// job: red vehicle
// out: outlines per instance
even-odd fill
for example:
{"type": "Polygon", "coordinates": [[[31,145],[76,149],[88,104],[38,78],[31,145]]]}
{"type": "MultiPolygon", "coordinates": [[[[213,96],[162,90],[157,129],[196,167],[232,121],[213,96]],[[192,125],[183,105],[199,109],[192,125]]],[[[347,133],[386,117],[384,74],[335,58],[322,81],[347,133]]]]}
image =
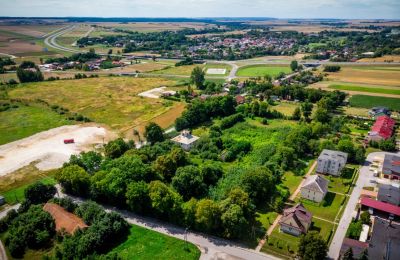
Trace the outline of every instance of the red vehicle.
{"type": "Polygon", "coordinates": [[[74,143],[74,139],[64,139],[64,144],[70,144],[74,143]]]}

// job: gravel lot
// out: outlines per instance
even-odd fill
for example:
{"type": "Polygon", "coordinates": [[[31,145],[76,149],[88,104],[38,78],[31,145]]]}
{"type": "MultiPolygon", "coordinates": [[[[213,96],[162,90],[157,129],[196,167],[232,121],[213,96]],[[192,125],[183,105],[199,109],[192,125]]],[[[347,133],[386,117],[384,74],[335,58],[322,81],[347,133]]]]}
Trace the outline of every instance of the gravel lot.
{"type": "Polygon", "coordinates": [[[108,141],[115,138],[115,135],[104,128],[96,126],[76,125],[71,126],[64,126],[45,131],[23,139],[0,146],[0,176],[6,175],[28,165],[32,162],[37,161],[36,167],[40,170],[48,170],[58,168],[62,166],[69,159],[72,154],[78,154],[83,151],[91,149],[94,145],[108,141]],[[64,144],[63,140],[74,138],[75,144],[64,144]]]}

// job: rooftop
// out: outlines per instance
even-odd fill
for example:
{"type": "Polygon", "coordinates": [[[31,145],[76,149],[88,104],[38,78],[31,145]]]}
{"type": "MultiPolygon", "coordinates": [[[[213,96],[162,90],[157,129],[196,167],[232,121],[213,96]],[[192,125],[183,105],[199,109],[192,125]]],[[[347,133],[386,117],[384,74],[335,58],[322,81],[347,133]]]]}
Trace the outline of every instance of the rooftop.
{"type": "Polygon", "coordinates": [[[293,207],[284,210],[283,215],[283,216],[279,222],[280,223],[284,223],[290,219],[292,218],[295,222],[297,224],[298,228],[302,230],[302,232],[306,232],[305,228],[302,223],[307,222],[305,223],[311,224],[312,219],[312,215],[311,212],[307,211],[301,203],[299,203],[293,207]]]}
{"type": "Polygon", "coordinates": [[[331,160],[331,159],[336,160],[340,160],[344,162],[344,164],[347,160],[347,158],[348,154],[340,151],[337,151],[324,149],[319,156],[318,159],[322,159],[331,160]]]}
{"type": "Polygon", "coordinates": [[[60,231],[60,230],[64,229],[67,233],[72,234],[78,229],[82,229],[88,227],[81,218],[67,211],[62,207],[56,204],[52,203],[46,203],[43,208],[43,209],[51,215],[55,221],[56,227],[56,231],[60,231]]]}
{"type": "Polygon", "coordinates": [[[395,260],[400,259],[400,225],[393,223],[391,224],[387,221],[383,219],[376,217],[373,225],[371,239],[370,239],[368,251],[369,259],[378,259],[395,260]]]}
{"type": "Polygon", "coordinates": [[[361,255],[364,250],[368,248],[368,243],[348,238],[344,238],[340,251],[340,255],[342,255],[351,247],[353,252],[353,256],[354,256],[357,258],[361,255]]]}
{"type": "Polygon", "coordinates": [[[384,115],[378,117],[375,122],[371,129],[371,134],[377,134],[385,139],[387,139],[391,137],[393,133],[393,129],[395,125],[395,121],[393,119],[386,115],[384,115]]]}
{"type": "Polygon", "coordinates": [[[324,193],[326,193],[328,190],[328,185],[329,181],[322,177],[318,175],[312,175],[308,177],[307,178],[303,186],[302,187],[302,188],[306,188],[310,190],[317,191],[324,193]]]}
{"type": "Polygon", "coordinates": [[[172,141],[177,142],[183,144],[190,144],[198,140],[200,138],[198,137],[193,135],[187,130],[185,130],[181,132],[181,134],[171,139],[172,141]]]}
{"type": "Polygon", "coordinates": [[[383,165],[382,169],[386,171],[390,171],[393,173],[391,174],[396,173],[400,174],[400,156],[399,156],[392,154],[385,154],[383,165]]]}
{"type": "Polygon", "coordinates": [[[389,203],[393,205],[399,206],[400,204],[400,188],[392,186],[392,185],[381,184],[379,187],[378,196],[378,200],[384,202],[389,203]]]}
{"type": "Polygon", "coordinates": [[[398,216],[400,216],[400,207],[387,203],[376,200],[371,199],[366,197],[362,197],[364,198],[361,198],[360,204],[365,206],[373,208],[377,210],[381,211],[398,216]]]}

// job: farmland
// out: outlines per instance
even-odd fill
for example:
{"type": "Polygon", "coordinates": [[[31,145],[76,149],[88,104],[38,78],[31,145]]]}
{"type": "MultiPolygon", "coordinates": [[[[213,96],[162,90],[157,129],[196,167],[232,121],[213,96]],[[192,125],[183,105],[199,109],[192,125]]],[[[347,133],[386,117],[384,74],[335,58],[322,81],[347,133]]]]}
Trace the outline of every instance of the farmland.
{"type": "Polygon", "coordinates": [[[6,111],[0,112],[0,145],[24,138],[39,132],[64,125],[70,124],[74,121],[67,120],[65,116],[60,115],[46,107],[40,105],[32,104],[28,106],[17,103],[18,107],[12,108],[6,111]]]}
{"type": "MultiPolygon", "coordinates": [[[[123,132],[136,126],[140,125],[153,119],[176,107],[179,103],[157,99],[143,98],[136,95],[139,93],[163,85],[174,87],[174,81],[163,79],[141,78],[107,77],[100,77],[102,78],[75,80],[64,80],[51,82],[22,84],[17,88],[10,91],[9,94],[11,98],[20,98],[28,100],[32,100],[41,99],[51,104],[60,106],[83,115],[98,123],[102,123],[123,132]]],[[[169,118],[173,121],[174,118],[169,118]]]]}
{"type": "Polygon", "coordinates": [[[237,75],[237,76],[246,77],[262,77],[266,75],[271,75],[269,76],[276,77],[280,72],[286,73],[290,73],[291,69],[287,66],[278,66],[258,65],[251,65],[243,67],[242,67],[238,70],[237,75]]]}
{"type": "Polygon", "coordinates": [[[378,86],[363,86],[344,84],[341,85],[337,84],[331,84],[333,85],[329,85],[329,88],[338,90],[364,92],[381,94],[385,94],[400,95],[400,88],[391,87],[393,88],[378,86]]]}
{"type": "Polygon", "coordinates": [[[390,108],[391,109],[396,110],[400,110],[400,98],[395,98],[383,97],[375,96],[357,95],[353,95],[349,100],[350,104],[352,107],[363,108],[371,108],[375,106],[385,106],[390,108]]]}

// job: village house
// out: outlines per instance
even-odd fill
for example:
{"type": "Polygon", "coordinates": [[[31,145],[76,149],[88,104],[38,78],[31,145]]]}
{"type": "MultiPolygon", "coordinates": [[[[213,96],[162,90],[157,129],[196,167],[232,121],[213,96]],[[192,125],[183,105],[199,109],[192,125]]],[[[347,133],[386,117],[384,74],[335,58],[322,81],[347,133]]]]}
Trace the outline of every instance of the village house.
{"type": "Polygon", "coordinates": [[[180,135],[176,136],[176,137],[171,139],[173,142],[181,146],[182,149],[186,151],[189,151],[194,145],[199,138],[199,137],[192,135],[189,130],[183,130],[180,135]]]}
{"type": "Polygon", "coordinates": [[[389,139],[393,134],[394,128],[396,121],[389,117],[389,116],[383,115],[385,116],[378,116],[376,120],[369,133],[368,132],[367,141],[369,142],[373,141],[378,142],[380,141],[389,139]]]}
{"type": "Polygon", "coordinates": [[[307,178],[301,188],[301,197],[315,202],[321,202],[324,198],[328,191],[328,185],[329,181],[322,177],[318,175],[314,175],[307,177],[307,178]]]}
{"type": "Polygon", "coordinates": [[[280,227],[280,231],[286,233],[296,236],[300,236],[302,234],[306,234],[311,225],[312,221],[312,216],[311,212],[307,211],[301,203],[300,203],[292,207],[284,210],[283,215],[279,223],[280,227]]]}
{"type": "Polygon", "coordinates": [[[347,160],[348,154],[340,151],[336,151],[324,149],[318,158],[317,163],[317,167],[316,171],[317,173],[328,174],[336,176],[340,175],[342,170],[346,164],[347,160]]]}
{"type": "Polygon", "coordinates": [[[382,166],[381,176],[380,177],[393,180],[400,180],[400,156],[399,156],[392,154],[385,154],[382,166]]]}
{"type": "Polygon", "coordinates": [[[386,107],[382,107],[380,106],[378,107],[373,107],[368,113],[370,117],[376,118],[380,116],[385,116],[383,115],[389,116],[391,115],[391,111],[386,107]]]}

